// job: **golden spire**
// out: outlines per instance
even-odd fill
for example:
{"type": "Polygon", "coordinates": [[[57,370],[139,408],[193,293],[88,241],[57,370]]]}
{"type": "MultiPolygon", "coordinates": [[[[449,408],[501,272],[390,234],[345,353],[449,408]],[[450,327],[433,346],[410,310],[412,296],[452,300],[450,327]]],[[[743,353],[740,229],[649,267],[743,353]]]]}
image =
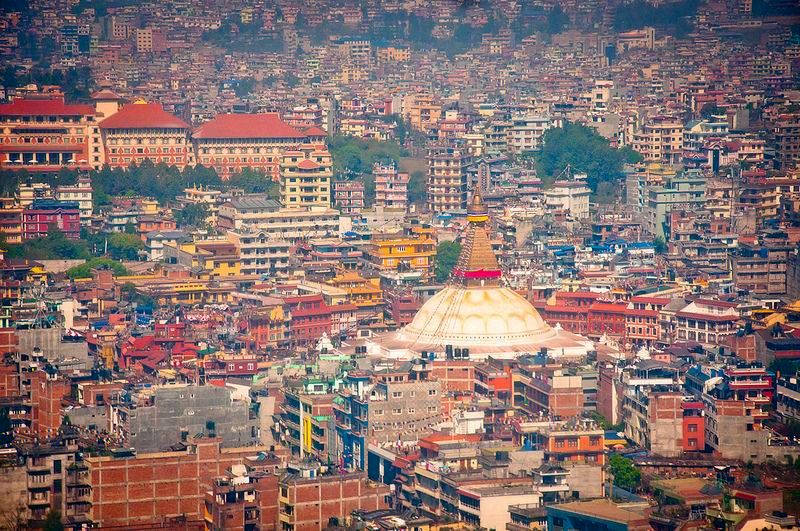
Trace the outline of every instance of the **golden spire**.
{"type": "Polygon", "coordinates": [[[453,277],[455,281],[465,286],[494,286],[498,285],[501,272],[492,247],[487,225],[489,220],[488,209],[482,200],[480,182],[475,187],[467,212],[468,225],[462,243],[462,248],[453,271],[453,277]]]}

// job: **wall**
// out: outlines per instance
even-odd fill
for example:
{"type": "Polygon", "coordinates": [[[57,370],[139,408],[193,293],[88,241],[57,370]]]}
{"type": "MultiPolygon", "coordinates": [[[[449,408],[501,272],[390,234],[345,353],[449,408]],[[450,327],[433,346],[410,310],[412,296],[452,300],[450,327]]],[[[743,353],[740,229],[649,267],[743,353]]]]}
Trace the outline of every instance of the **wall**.
{"type": "Polygon", "coordinates": [[[182,430],[187,431],[189,436],[207,432],[206,423],[210,420],[214,422],[216,436],[221,437],[223,447],[246,446],[257,443],[257,437],[251,435],[254,428],[257,433],[258,419],[249,419],[249,403],[242,401],[231,401],[229,389],[215,386],[182,386],[159,388],[154,395],[155,406],[135,408],[130,411],[137,416],[130,418],[128,445],[135,448],[140,452],[150,452],[165,449],[180,440],[182,430]]]}

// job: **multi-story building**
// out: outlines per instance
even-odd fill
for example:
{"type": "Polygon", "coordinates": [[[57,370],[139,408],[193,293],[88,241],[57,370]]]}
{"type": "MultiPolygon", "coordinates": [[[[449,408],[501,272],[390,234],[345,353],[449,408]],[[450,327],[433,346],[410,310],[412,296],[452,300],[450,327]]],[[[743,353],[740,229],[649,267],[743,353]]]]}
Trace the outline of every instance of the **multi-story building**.
{"type": "Polygon", "coordinates": [[[253,446],[258,439],[256,421],[251,414],[248,403],[243,400],[232,400],[230,388],[211,386],[175,385],[157,387],[141,392],[129,401],[122,401],[112,404],[110,415],[111,427],[123,437],[125,445],[141,452],[157,452],[183,440],[188,435],[203,433],[219,438],[219,444],[225,447],[253,446]]]}
{"type": "Polygon", "coordinates": [[[30,397],[32,405],[31,431],[44,440],[56,436],[62,423],[63,415],[62,401],[71,393],[71,380],[60,376],[54,369],[50,368],[32,373],[30,377],[30,397]]]}
{"type": "Polygon", "coordinates": [[[387,164],[375,163],[373,166],[373,173],[375,181],[375,204],[384,207],[401,209],[406,210],[408,203],[408,193],[409,173],[398,172],[396,165],[392,163],[387,164]]]}
{"type": "Polygon", "coordinates": [[[284,151],[296,148],[305,142],[306,136],[302,133],[281,119],[277,113],[265,113],[263,114],[220,114],[196,128],[192,135],[197,163],[214,168],[223,179],[240,172],[245,168],[260,170],[277,181],[284,151]]]}
{"type": "Polygon", "coordinates": [[[61,185],[56,188],[54,194],[56,201],[77,202],[79,207],[81,224],[85,225],[90,223],[93,209],[93,195],[91,181],[90,177],[86,175],[80,175],[75,185],[61,185]]]}
{"type": "Polygon", "coordinates": [[[757,296],[781,296],[787,293],[787,265],[792,246],[785,244],[766,244],[758,246],[740,243],[733,261],[734,281],[738,290],[746,291],[757,296]]]}
{"type": "Polygon", "coordinates": [[[338,236],[350,229],[349,218],[342,217],[338,211],[330,208],[321,207],[301,208],[303,207],[283,208],[279,202],[258,193],[234,197],[220,206],[217,218],[218,227],[227,230],[261,231],[268,237],[287,240],[294,243],[300,240],[338,236]]]}
{"type": "Polygon", "coordinates": [[[394,271],[416,271],[421,273],[424,278],[428,278],[432,275],[434,262],[436,254],[436,242],[429,231],[421,229],[406,236],[387,236],[375,235],[367,246],[365,260],[374,268],[381,272],[394,271]]]}
{"type": "Polygon", "coordinates": [[[640,131],[634,135],[633,149],[642,154],[646,162],[661,162],[675,165],[681,161],[683,154],[683,124],[675,118],[667,116],[656,116],[648,123],[642,125],[640,131]]]}
{"type": "Polygon", "coordinates": [[[25,508],[24,515],[31,527],[36,528],[42,525],[50,511],[59,511],[63,516],[65,523],[78,527],[88,522],[86,515],[88,508],[88,491],[85,487],[87,480],[85,474],[79,476],[80,464],[77,456],[78,448],[77,431],[71,427],[64,427],[50,442],[34,444],[20,444],[18,451],[21,464],[25,471],[25,499],[20,501],[25,508]]]}
{"type": "Polygon", "coordinates": [[[736,308],[737,304],[732,302],[703,299],[697,299],[675,313],[675,332],[678,340],[687,341],[696,341],[712,348],[717,345],[726,337],[735,333],[741,318],[736,308]]]}
{"type": "Polygon", "coordinates": [[[462,210],[466,208],[468,188],[467,177],[467,167],[471,159],[466,151],[459,148],[435,146],[428,151],[428,206],[430,211],[437,213],[462,210]]]}
{"type": "Polygon", "coordinates": [[[777,379],[776,398],[776,412],[782,419],[787,420],[792,419],[796,420],[800,419],[800,376],[796,373],[793,375],[785,375],[781,376],[777,379]]]}
{"type": "Polygon", "coordinates": [[[336,472],[320,473],[319,468],[300,465],[289,465],[288,474],[279,481],[279,521],[282,529],[288,529],[298,531],[323,531],[331,518],[344,519],[357,509],[369,512],[388,507],[387,499],[390,493],[388,485],[374,483],[366,478],[366,474],[362,472],[340,473],[336,472]]]}
{"type": "Polygon", "coordinates": [[[80,210],[78,202],[66,202],[47,199],[37,199],[24,210],[22,216],[23,236],[25,240],[47,236],[50,232],[51,227],[55,227],[71,239],[78,239],[80,235],[80,210]]]}
{"type": "Polygon", "coordinates": [[[774,126],[773,132],[774,136],[774,142],[776,149],[776,161],[780,169],[789,169],[797,165],[800,160],[800,115],[794,114],[787,114],[779,116],[774,126]]]}
{"type": "Polygon", "coordinates": [[[539,148],[543,136],[546,130],[553,126],[550,117],[537,116],[530,113],[520,113],[511,116],[511,124],[507,131],[508,137],[507,142],[508,150],[513,153],[519,154],[528,151],[533,151],[539,148]]]}
{"type": "Polygon", "coordinates": [[[288,271],[291,244],[286,240],[280,239],[257,230],[249,231],[244,230],[240,231],[228,231],[228,238],[235,243],[238,249],[241,275],[255,275],[272,278],[284,274],[288,271]]]}
{"type": "Polygon", "coordinates": [[[246,465],[233,465],[230,473],[213,481],[210,490],[205,493],[204,519],[206,528],[222,530],[235,530],[256,529],[260,531],[274,531],[278,529],[278,475],[271,471],[255,470],[248,469],[246,465]]]}
{"type": "Polygon", "coordinates": [[[84,461],[88,468],[89,486],[91,490],[89,517],[94,524],[100,526],[127,526],[149,524],[176,523],[179,518],[186,522],[197,522],[202,526],[205,507],[205,495],[212,487],[214,479],[225,476],[227,470],[236,465],[243,465],[250,457],[269,449],[261,446],[222,449],[218,438],[194,437],[193,433],[185,442],[179,442],[167,451],[151,453],[137,453],[124,450],[113,452],[111,456],[88,456],[84,461]]]}
{"type": "Polygon", "coordinates": [[[18,98],[9,103],[0,105],[0,169],[24,169],[35,172],[54,172],[65,166],[81,169],[100,169],[105,161],[100,133],[95,118],[95,110],[91,105],[77,104],[66,104],[62,94],[46,94],[39,97],[18,98]]]}
{"type": "Polygon", "coordinates": [[[283,152],[280,162],[280,176],[281,198],[283,205],[290,208],[295,207],[320,207],[329,208],[331,204],[332,159],[330,153],[324,145],[316,144],[304,144],[295,149],[283,152]]]}
{"type": "Polygon", "coordinates": [[[589,200],[591,191],[584,181],[558,181],[549,189],[545,191],[545,204],[548,211],[557,212],[563,212],[574,219],[585,219],[589,217],[589,200]]]}
{"type": "Polygon", "coordinates": [[[668,297],[658,297],[641,295],[632,297],[629,301],[625,313],[625,336],[627,341],[636,346],[653,346],[660,336],[659,311],[671,301],[668,297]]]}
{"type": "Polygon", "coordinates": [[[3,236],[4,240],[7,244],[20,244],[23,240],[23,207],[17,203],[16,199],[12,197],[0,197],[0,232],[3,236]]]}
{"type": "Polygon", "coordinates": [[[157,103],[147,103],[141,100],[124,106],[118,111],[100,122],[106,161],[109,166],[119,168],[126,168],[133,164],[141,164],[144,160],[176,166],[182,168],[194,164],[194,152],[189,139],[190,126],[183,120],[166,111],[157,103]]]}
{"type": "Polygon", "coordinates": [[[531,416],[546,415],[552,418],[559,419],[572,417],[582,413],[584,409],[584,393],[581,376],[572,374],[557,368],[550,368],[523,364],[513,373],[513,380],[514,406],[531,416]]]}
{"type": "Polygon", "coordinates": [[[340,210],[344,214],[352,214],[357,212],[364,208],[365,204],[364,193],[364,182],[353,180],[336,180],[333,184],[333,194],[334,206],[340,210]]]}
{"type": "Polygon", "coordinates": [[[644,208],[644,227],[651,235],[663,237],[670,232],[668,225],[669,215],[673,210],[682,209],[689,211],[697,210],[703,207],[705,203],[705,193],[706,181],[697,170],[688,170],[667,180],[665,184],[658,186],[649,186],[647,192],[647,202],[644,208]]]}

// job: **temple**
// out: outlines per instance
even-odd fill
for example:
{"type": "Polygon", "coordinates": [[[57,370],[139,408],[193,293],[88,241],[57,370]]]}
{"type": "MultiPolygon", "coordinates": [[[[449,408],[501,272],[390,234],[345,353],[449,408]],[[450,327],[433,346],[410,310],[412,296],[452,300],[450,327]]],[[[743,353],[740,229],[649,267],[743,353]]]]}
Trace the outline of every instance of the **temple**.
{"type": "Polygon", "coordinates": [[[375,337],[368,347],[369,355],[398,359],[411,359],[430,352],[441,355],[451,349],[478,360],[489,357],[507,359],[526,354],[535,354],[546,351],[549,357],[583,358],[594,348],[593,343],[584,337],[568,332],[559,326],[551,327],[544,321],[530,302],[512,290],[501,285],[502,273],[491,245],[488,227],[489,219],[488,210],[482,200],[480,189],[476,190],[468,208],[468,224],[463,239],[462,249],[447,285],[423,305],[409,324],[395,332],[375,337]]]}

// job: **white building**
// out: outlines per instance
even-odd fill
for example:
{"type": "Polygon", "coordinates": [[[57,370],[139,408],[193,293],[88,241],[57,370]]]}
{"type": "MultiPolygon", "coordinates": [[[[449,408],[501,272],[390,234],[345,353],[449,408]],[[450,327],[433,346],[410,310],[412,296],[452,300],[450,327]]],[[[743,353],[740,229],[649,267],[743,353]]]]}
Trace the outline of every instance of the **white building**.
{"type": "Polygon", "coordinates": [[[585,183],[580,181],[557,181],[551,189],[545,191],[545,203],[547,210],[551,212],[560,211],[565,211],[574,219],[584,219],[589,217],[589,199],[591,191],[585,183]]]}

